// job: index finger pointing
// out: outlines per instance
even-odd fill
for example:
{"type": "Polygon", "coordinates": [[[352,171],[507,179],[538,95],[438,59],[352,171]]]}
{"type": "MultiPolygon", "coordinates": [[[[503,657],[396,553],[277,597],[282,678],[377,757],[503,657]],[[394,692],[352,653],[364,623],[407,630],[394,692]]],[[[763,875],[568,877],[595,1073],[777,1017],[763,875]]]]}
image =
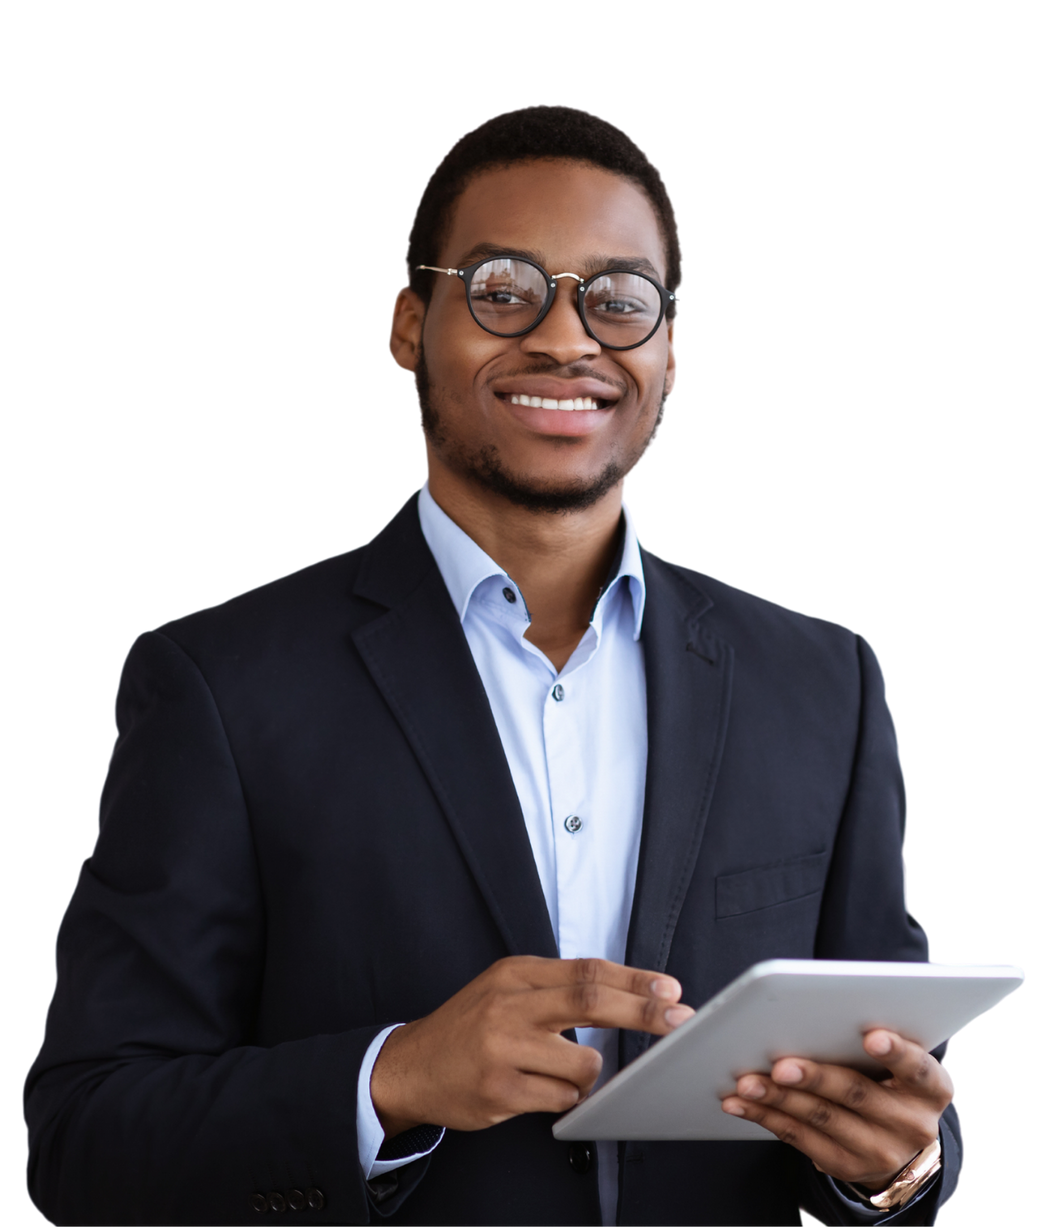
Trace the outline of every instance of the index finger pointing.
{"type": "Polygon", "coordinates": [[[525,1006],[525,1019],[554,1032],[571,1027],[619,1028],[665,1035],[694,1015],[688,1005],[673,1005],[668,1001],[642,996],[599,982],[579,982],[563,986],[537,989],[525,994],[532,996],[525,1006]]]}
{"type": "Polygon", "coordinates": [[[582,958],[535,961],[525,968],[525,977],[529,985],[539,988],[567,985],[600,984],[643,997],[678,1003],[683,991],[678,980],[667,974],[633,968],[600,958],[582,958]]]}
{"type": "Polygon", "coordinates": [[[577,983],[601,982],[617,989],[637,995],[678,1002],[682,994],[681,984],[673,976],[626,966],[598,958],[577,958],[567,963],[571,966],[572,982],[577,983]]]}

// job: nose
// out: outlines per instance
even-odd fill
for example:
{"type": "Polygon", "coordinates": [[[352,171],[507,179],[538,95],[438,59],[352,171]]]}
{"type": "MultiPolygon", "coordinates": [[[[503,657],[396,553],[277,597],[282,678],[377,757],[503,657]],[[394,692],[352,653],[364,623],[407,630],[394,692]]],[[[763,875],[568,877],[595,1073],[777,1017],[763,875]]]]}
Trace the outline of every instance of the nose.
{"type": "Polygon", "coordinates": [[[568,279],[559,281],[554,301],[544,319],[529,333],[520,339],[523,353],[548,356],[559,365],[566,365],[583,358],[600,355],[602,347],[585,332],[577,307],[578,283],[568,279]]]}

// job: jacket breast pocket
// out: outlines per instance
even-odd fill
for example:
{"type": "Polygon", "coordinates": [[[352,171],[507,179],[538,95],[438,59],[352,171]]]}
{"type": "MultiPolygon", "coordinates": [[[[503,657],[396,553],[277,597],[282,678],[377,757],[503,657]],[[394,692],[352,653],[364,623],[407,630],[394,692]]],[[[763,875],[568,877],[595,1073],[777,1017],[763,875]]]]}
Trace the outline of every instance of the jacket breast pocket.
{"type": "Polygon", "coordinates": [[[748,913],[813,895],[821,891],[824,884],[829,861],[829,853],[825,851],[805,857],[720,876],[716,879],[716,919],[748,913]]]}

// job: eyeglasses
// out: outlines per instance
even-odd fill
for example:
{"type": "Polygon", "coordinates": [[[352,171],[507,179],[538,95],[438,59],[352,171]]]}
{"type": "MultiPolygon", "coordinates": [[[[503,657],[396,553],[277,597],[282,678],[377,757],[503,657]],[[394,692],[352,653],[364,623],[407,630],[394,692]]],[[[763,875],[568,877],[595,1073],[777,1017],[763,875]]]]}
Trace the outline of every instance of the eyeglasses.
{"type": "Polygon", "coordinates": [[[628,350],[642,345],[653,336],[676,296],[648,275],[617,269],[604,270],[585,279],[569,272],[550,274],[534,262],[521,257],[501,256],[486,258],[460,270],[420,265],[415,268],[459,277],[464,283],[468,307],[475,322],[488,332],[501,337],[519,337],[531,331],[545,318],[555,299],[558,279],[571,278],[578,282],[577,308],[586,333],[603,347],[613,350],[628,350]]]}

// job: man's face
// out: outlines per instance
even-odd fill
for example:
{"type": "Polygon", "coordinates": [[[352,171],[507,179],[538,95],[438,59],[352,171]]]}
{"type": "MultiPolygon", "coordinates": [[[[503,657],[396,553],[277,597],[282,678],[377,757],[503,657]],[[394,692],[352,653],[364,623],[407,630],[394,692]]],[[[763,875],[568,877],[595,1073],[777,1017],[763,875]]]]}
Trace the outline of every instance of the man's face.
{"type": "MultiPolygon", "coordinates": [[[[587,506],[616,485],[641,456],[651,438],[674,376],[670,329],[663,325],[644,345],[630,351],[608,351],[586,333],[576,308],[577,281],[559,278],[555,301],[543,322],[523,337],[502,338],[481,329],[468,311],[462,279],[437,274],[431,301],[421,324],[417,347],[393,345],[398,362],[416,369],[431,462],[524,506],[554,510],[587,506]],[[531,397],[559,400],[594,399],[598,409],[562,410],[522,404],[531,397]]],[[[442,267],[461,268],[497,250],[529,256],[550,273],[571,272],[583,276],[630,261],[663,284],[666,273],[662,235],[650,201],[636,185],[600,168],[572,162],[531,161],[477,175],[456,202],[447,239],[436,261],[442,267]]],[[[396,316],[411,303],[421,305],[416,296],[403,292],[396,316]]]]}

